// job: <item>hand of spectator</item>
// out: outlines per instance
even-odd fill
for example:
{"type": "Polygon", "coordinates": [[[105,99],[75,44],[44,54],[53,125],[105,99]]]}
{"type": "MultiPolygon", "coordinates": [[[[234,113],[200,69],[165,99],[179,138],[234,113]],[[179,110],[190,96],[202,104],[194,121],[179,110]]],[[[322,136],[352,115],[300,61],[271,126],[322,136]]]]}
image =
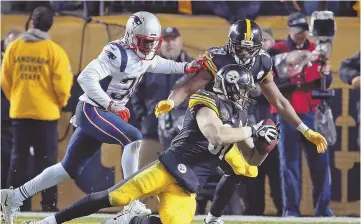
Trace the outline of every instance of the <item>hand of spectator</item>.
{"type": "Polygon", "coordinates": [[[351,84],[353,89],[356,90],[360,90],[360,76],[358,76],[352,79],[352,83],[351,84]]]}

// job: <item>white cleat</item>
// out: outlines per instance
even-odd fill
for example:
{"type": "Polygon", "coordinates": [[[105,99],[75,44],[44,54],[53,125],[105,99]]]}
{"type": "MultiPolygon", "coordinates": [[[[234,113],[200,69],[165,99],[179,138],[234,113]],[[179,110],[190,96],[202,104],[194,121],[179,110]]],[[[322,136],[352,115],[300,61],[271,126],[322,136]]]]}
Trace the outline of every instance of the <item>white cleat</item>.
{"type": "Polygon", "coordinates": [[[223,220],[222,219],[218,219],[216,220],[212,220],[208,222],[207,223],[205,219],[204,221],[204,224],[224,224],[223,220]]]}
{"type": "Polygon", "coordinates": [[[132,202],[128,205],[126,207],[125,205],[122,211],[117,214],[117,216],[125,215],[126,214],[133,213],[137,215],[138,216],[144,216],[149,215],[151,214],[151,210],[147,208],[146,208],[145,204],[142,203],[138,200],[136,200],[132,202]]]}
{"type": "Polygon", "coordinates": [[[9,189],[4,189],[0,190],[0,202],[2,209],[2,217],[4,224],[14,224],[15,219],[17,215],[17,213],[20,209],[20,207],[22,204],[22,202],[16,202],[14,196],[15,198],[15,193],[12,187],[9,189]]]}
{"type": "Polygon", "coordinates": [[[102,224],[129,224],[132,218],[136,216],[140,216],[139,215],[131,212],[129,213],[128,213],[121,215],[116,216],[115,218],[109,219],[101,223],[102,224]]]}
{"type": "Polygon", "coordinates": [[[41,220],[37,221],[27,221],[20,223],[23,224],[57,224],[56,220],[54,216],[51,216],[47,217],[41,220]]]}

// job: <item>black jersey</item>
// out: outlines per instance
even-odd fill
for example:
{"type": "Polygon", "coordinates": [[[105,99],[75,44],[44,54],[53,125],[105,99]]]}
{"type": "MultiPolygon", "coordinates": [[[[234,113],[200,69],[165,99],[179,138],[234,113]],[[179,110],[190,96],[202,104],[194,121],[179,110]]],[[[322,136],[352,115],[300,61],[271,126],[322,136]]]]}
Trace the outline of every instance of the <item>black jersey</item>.
{"type": "MultiPolygon", "coordinates": [[[[237,64],[233,56],[228,52],[228,46],[223,46],[219,47],[214,47],[207,50],[204,56],[208,59],[205,63],[208,71],[215,76],[218,71],[223,67],[230,64],[237,64]]],[[[266,78],[272,74],[272,63],[273,65],[272,59],[266,51],[261,50],[259,54],[255,57],[251,59],[251,61],[247,67],[251,72],[253,76],[255,84],[262,82],[266,78]]],[[[208,91],[212,91],[214,83],[212,80],[205,88],[208,91]]]]}
{"type": "Polygon", "coordinates": [[[218,116],[224,125],[232,127],[241,127],[246,125],[247,117],[247,112],[239,110],[233,103],[227,100],[221,100],[214,93],[202,90],[201,90],[191,96],[189,101],[189,105],[184,118],[182,129],[178,135],[174,138],[170,147],[160,155],[159,159],[169,172],[178,180],[176,181],[189,191],[193,192],[197,192],[212,172],[215,169],[219,166],[224,156],[233,145],[225,145],[216,147],[212,145],[202,133],[198,126],[196,116],[199,109],[203,107],[207,107],[213,110],[218,116]],[[182,174],[182,170],[190,170],[182,174]],[[195,188],[194,184],[198,184],[195,188]]]}

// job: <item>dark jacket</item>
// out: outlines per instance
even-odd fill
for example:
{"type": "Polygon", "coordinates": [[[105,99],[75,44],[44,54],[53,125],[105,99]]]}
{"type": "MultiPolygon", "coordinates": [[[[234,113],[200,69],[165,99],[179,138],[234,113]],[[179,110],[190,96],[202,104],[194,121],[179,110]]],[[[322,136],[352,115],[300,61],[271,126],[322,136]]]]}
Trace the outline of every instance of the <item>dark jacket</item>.
{"type": "MultiPolygon", "coordinates": [[[[10,104],[9,100],[6,97],[4,93],[1,88],[1,119],[3,122],[7,120],[11,120],[9,116],[10,104]]],[[[4,41],[1,41],[1,60],[2,62],[4,51],[5,53],[4,45],[4,41]]]]}
{"type": "MultiPolygon", "coordinates": [[[[131,104],[133,112],[132,116],[134,117],[135,122],[141,123],[141,131],[144,138],[150,138],[158,140],[158,134],[157,130],[158,124],[158,119],[155,117],[154,112],[155,107],[159,101],[167,99],[170,92],[173,88],[177,80],[183,76],[182,74],[166,74],[146,73],[141,81],[137,87],[131,99],[131,104]]],[[[187,55],[183,50],[180,55],[176,61],[179,62],[189,62],[193,60],[192,58],[187,55]]]]}
{"type": "Polygon", "coordinates": [[[340,78],[342,81],[348,84],[351,84],[353,79],[358,76],[360,76],[360,50],[357,54],[352,57],[348,58],[342,62],[339,72],[340,78]]]}

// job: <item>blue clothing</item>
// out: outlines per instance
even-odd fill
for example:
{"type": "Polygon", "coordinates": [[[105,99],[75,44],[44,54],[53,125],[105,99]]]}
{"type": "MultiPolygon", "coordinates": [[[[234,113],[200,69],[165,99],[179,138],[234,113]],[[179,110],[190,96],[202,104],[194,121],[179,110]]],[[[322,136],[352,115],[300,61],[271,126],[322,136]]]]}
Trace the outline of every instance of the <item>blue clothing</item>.
{"type": "Polygon", "coordinates": [[[103,143],[116,144],[124,146],[134,141],[141,140],[142,136],[139,130],[126,122],[116,115],[112,113],[80,101],[77,106],[76,113],[76,120],[78,125],[69,142],[66,154],[62,162],[63,166],[70,176],[71,178],[75,178],[80,175],[86,164],[90,159],[100,148],[103,143]]]}
{"type": "MultiPolygon", "coordinates": [[[[333,215],[329,207],[331,192],[330,167],[329,150],[322,154],[318,154],[315,145],[307,140],[297,129],[284,120],[281,116],[277,115],[277,120],[280,124],[281,137],[278,144],[278,147],[280,159],[280,171],[282,191],[283,209],[283,216],[300,216],[299,206],[301,201],[302,185],[301,163],[302,149],[303,148],[310,169],[311,179],[313,187],[313,192],[314,210],[315,216],[329,216],[333,215]]],[[[312,111],[302,115],[299,115],[301,119],[309,128],[313,129],[314,123],[314,117],[315,113],[312,111]]]]}

